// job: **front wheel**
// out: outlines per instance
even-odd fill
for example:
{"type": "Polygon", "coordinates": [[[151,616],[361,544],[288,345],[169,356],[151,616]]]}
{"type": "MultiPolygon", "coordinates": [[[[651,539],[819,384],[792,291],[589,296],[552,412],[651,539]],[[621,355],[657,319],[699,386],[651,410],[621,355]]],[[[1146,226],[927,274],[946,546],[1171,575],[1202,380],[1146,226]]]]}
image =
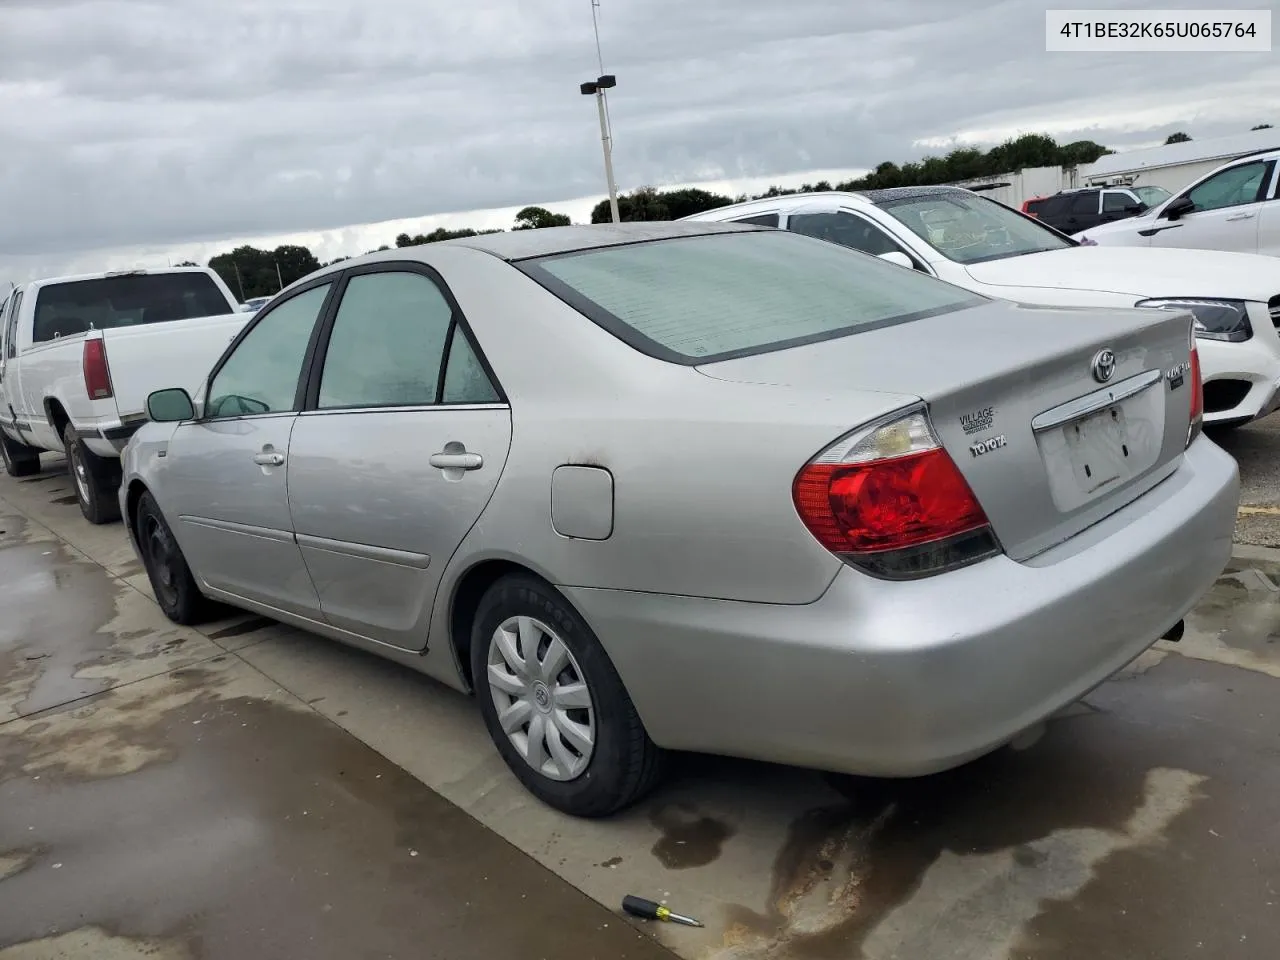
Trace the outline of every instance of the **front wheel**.
{"type": "Polygon", "coordinates": [[[0,430],[0,457],[3,461],[4,468],[8,476],[18,478],[34,475],[41,470],[40,455],[38,450],[14,440],[0,430]]]}
{"type": "Polygon", "coordinates": [[[82,515],[92,524],[105,524],[121,518],[118,494],[120,479],[120,463],[100,457],[87,448],[77,434],[74,427],[69,423],[65,427],[63,437],[68,469],[73,481],[82,515]]]}
{"type": "Polygon", "coordinates": [[[200,591],[182,552],[158,506],[150,492],[145,492],[138,502],[135,533],[141,556],[159,606],[170,620],[183,625],[195,624],[208,617],[211,603],[200,591]]]}
{"type": "Polygon", "coordinates": [[[505,762],[530,792],[549,805],[571,815],[590,818],[607,816],[636,802],[656,784],[661,772],[663,752],[650,740],[622,682],[601,644],[576,611],[549,585],[530,575],[509,575],[498,580],[482,597],[472,629],[471,660],[475,688],[487,729],[505,762]]]}

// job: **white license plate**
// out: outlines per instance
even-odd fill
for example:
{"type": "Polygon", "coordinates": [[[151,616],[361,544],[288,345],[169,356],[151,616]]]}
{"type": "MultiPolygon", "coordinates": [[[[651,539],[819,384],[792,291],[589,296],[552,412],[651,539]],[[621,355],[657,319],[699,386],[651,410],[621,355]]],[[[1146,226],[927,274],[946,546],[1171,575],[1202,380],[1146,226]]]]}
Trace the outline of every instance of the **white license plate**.
{"type": "Polygon", "coordinates": [[[1123,410],[1118,406],[1113,406],[1063,427],[1073,471],[1082,490],[1090,493],[1128,477],[1131,472],[1131,451],[1123,410]]]}

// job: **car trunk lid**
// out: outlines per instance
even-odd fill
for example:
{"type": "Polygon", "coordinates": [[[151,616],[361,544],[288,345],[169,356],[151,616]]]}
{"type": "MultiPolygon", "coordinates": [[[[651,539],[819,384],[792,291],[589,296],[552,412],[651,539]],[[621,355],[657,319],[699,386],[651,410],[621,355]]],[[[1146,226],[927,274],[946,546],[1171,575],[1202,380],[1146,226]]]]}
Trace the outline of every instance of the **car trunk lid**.
{"type": "Polygon", "coordinates": [[[918,397],[926,403],[936,433],[977,496],[1008,556],[1024,560],[1070,537],[1140,496],[1174,470],[1186,444],[1193,391],[1189,383],[1190,313],[1159,310],[1111,310],[1033,307],[996,303],[789,349],[702,365],[698,369],[707,376],[734,381],[900,393],[918,397]]]}

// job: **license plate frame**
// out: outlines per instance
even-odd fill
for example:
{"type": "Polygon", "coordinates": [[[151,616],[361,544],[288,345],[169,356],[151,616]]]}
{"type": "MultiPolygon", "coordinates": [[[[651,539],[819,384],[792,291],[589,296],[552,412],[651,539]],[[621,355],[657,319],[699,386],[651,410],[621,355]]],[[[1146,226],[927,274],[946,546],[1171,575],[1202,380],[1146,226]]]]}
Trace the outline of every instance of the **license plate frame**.
{"type": "Polygon", "coordinates": [[[1107,486],[1115,485],[1132,475],[1133,451],[1129,439],[1124,409],[1120,402],[1064,425],[1062,428],[1069,458],[1077,482],[1084,493],[1091,494],[1107,486]]]}

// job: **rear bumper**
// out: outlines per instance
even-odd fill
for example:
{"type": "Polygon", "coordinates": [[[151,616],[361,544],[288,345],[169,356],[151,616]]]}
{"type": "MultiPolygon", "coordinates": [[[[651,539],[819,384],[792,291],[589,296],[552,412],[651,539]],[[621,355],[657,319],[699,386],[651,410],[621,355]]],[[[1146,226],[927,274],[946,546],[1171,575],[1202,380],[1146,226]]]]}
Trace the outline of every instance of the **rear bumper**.
{"type": "Polygon", "coordinates": [[[1025,564],[1001,557],[927,580],[890,584],[844,569],[821,599],[809,605],[771,605],[563,587],[605,645],[654,741],[669,748],[724,754],[868,775],[913,776],[949,768],[987,752],[1092,689],[1147,648],[1180,620],[1219,576],[1229,558],[1239,492],[1236,462],[1203,436],[1195,442],[1178,470],[1137,502],[1025,564]]]}
{"type": "Polygon", "coordinates": [[[124,422],[107,423],[85,428],[77,428],[76,433],[89,449],[100,456],[111,457],[118,457],[132,436],[147,422],[145,417],[124,422]]]}

